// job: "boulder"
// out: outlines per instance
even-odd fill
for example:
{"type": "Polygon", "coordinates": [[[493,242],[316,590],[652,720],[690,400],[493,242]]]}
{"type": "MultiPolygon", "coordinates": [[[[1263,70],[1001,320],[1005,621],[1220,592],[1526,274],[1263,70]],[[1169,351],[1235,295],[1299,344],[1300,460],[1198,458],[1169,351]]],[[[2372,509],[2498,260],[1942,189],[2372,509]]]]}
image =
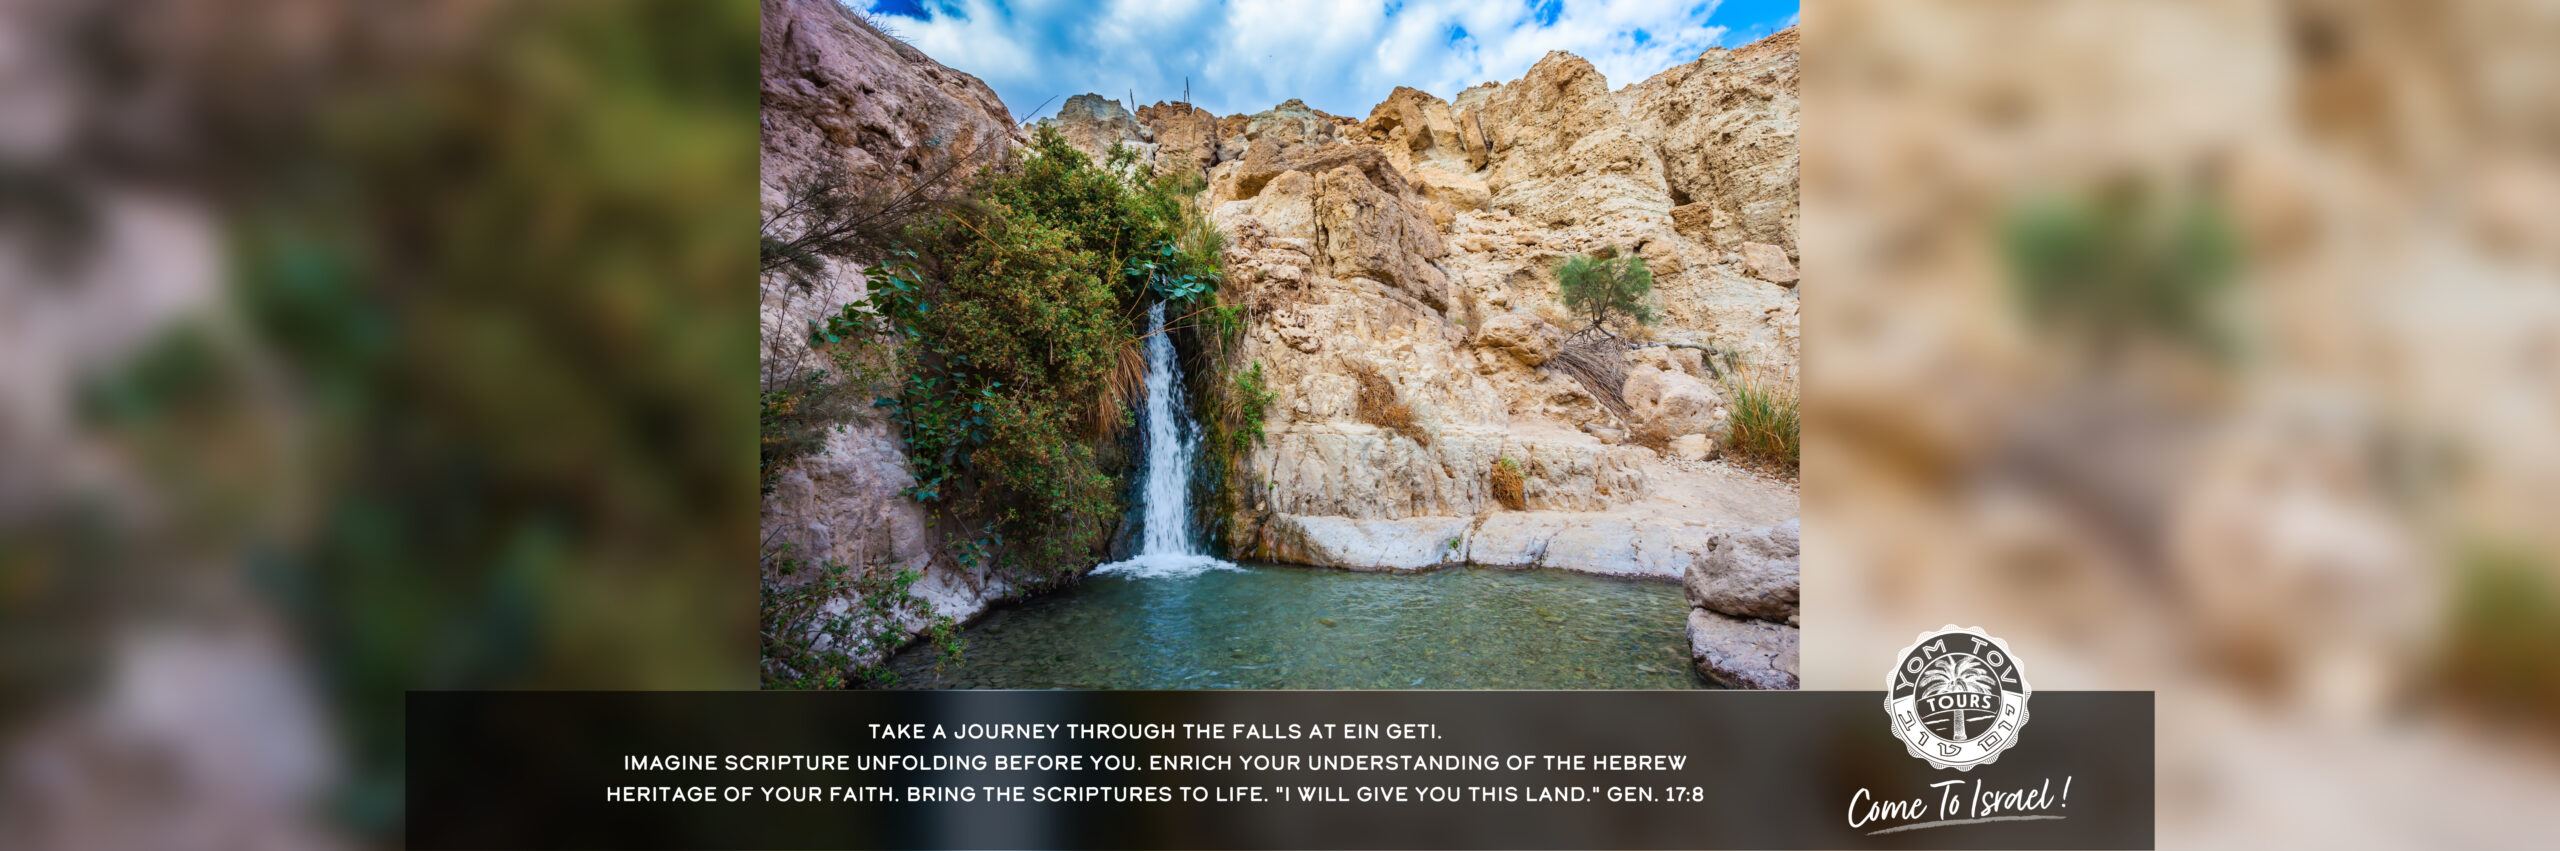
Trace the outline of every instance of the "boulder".
{"type": "Polygon", "coordinates": [[[1700,609],[1691,609],[1686,629],[1694,664],[1703,675],[1727,688],[1787,690],[1799,688],[1800,629],[1760,620],[1735,618],[1700,609]]]}
{"type": "Polygon", "coordinates": [[[1502,351],[1527,366],[1535,367],[1545,363],[1555,355],[1565,338],[1564,332],[1542,318],[1526,312],[1507,312],[1486,320],[1476,334],[1477,345],[1502,351]]]}
{"type": "Polygon", "coordinates": [[[1692,376],[1641,364],[1630,369],[1621,393],[1631,412],[1631,422],[1640,437],[1665,443],[1685,434],[1721,435],[1725,422],[1714,415],[1720,403],[1714,387],[1692,376]]]}
{"type": "Polygon", "coordinates": [[[1681,436],[1671,441],[1668,454],[1674,458],[1691,461],[1703,461],[1712,457],[1715,451],[1715,443],[1713,439],[1704,434],[1693,433],[1681,436]]]}
{"type": "Polygon", "coordinates": [[[1689,565],[1683,577],[1684,593],[1691,606],[1734,617],[1757,618],[1796,625],[1799,621],[1800,553],[1800,520],[1790,520],[1784,523],[1756,529],[1719,533],[1707,542],[1706,551],[1689,565]]]}
{"type": "Polygon", "coordinates": [[[1741,251],[1744,266],[1750,275],[1769,282],[1792,287],[1798,280],[1797,272],[1784,250],[1778,246],[1759,242],[1744,242],[1741,251]]]}
{"type": "Polygon", "coordinates": [[[1288,562],[1363,571],[1415,571],[1463,561],[1464,537],[1472,524],[1468,517],[1411,517],[1399,519],[1359,519],[1346,516],[1275,515],[1265,528],[1268,538],[1265,556],[1288,562]]]}

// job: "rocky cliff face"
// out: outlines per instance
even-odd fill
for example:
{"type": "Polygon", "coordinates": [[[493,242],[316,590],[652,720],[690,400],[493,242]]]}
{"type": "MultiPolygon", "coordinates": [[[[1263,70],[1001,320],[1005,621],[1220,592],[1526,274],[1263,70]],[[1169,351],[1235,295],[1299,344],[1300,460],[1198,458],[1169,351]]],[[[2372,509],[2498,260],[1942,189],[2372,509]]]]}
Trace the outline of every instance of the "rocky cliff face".
{"type": "Polygon", "coordinates": [[[1362,119],[1331,115],[1293,100],[1261,113],[1215,119],[1184,103],[1155,104],[1133,113],[1092,94],[1051,121],[1093,155],[1124,143],[1161,168],[1205,168],[1208,209],[1227,239],[1229,291],[1251,305],[1244,357],[1261,362],[1279,395],[1233,528],[1243,556],[1361,569],[1418,569],[1454,562],[1679,577],[1718,532],[1780,523],[1796,513],[1791,489],[1700,461],[1725,417],[1711,365],[1694,349],[1648,348],[1629,353],[1621,413],[1549,363],[1566,336],[1549,269],[1571,253],[1638,253],[1656,274],[1657,338],[1733,349],[1760,366],[1791,374],[1797,356],[1795,31],[1735,51],[1711,50],[1697,60],[1617,91],[1584,59],[1551,53],[1518,80],[1469,88],[1453,102],[1401,87],[1362,119]],[[1419,423],[1420,436],[1363,421],[1357,374],[1381,375],[1419,423]],[[1505,510],[1491,482],[1505,458],[1523,474],[1522,510],[1505,510]]]}
{"type": "MultiPolygon", "coordinates": [[[[915,182],[955,160],[961,173],[995,160],[1024,137],[1000,100],[981,80],[940,64],[857,19],[832,0],[763,0],[761,192],[768,209],[780,204],[789,183],[833,164],[858,177],[899,185],[915,182]]],[[[782,472],[762,508],[762,539],[766,549],[788,544],[798,557],[876,571],[912,568],[923,574],[915,589],[943,615],[966,620],[1014,591],[1001,580],[939,558],[941,540],[922,505],[901,495],[914,482],[902,444],[887,421],[865,415],[828,435],[825,446],[782,472]]],[[[770,275],[761,285],[760,320],[767,350],[764,370],[826,366],[805,342],[812,322],[865,295],[860,269],[836,263],[805,289],[770,275]]],[[[801,577],[768,577],[786,583],[801,577]]]]}
{"type": "MultiPolygon", "coordinates": [[[[1451,101],[1402,87],[1362,118],[1332,115],[1293,100],[1257,114],[1218,117],[1181,102],[1129,108],[1097,94],[1071,98],[1049,122],[1091,155],[1124,145],[1161,170],[1195,170],[1209,182],[1202,201],[1226,238],[1228,294],[1250,305],[1242,346],[1277,393],[1264,440],[1250,455],[1231,524],[1238,556],[1359,569],[1416,569],[1459,563],[1681,578],[1708,557],[1718,534],[1782,523],[1797,514],[1793,487],[1704,460],[1725,416],[1713,361],[1694,348],[1643,348],[1624,355],[1624,384],[1603,398],[1556,366],[1567,335],[1550,268],[1572,253],[1637,253],[1656,273],[1657,338],[1735,351],[1754,363],[1791,373],[1797,354],[1794,34],[1791,30],[1739,51],[1719,51],[1617,91],[1586,61],[1551,53],[1518,80],[1469,88],[1451,101]],[[1408,427],[1386,428],[1365,417],[1363,396],[1382,392],[1412,414],[1408,427]],[[1497,468],[1518,471],[1516,492],[1496,485],[1497,468]]],[[[943,155],[983,164],[1024,137],[986,86],[870,29],[825,0],[765,0],[765,195],[825,163],[913,178],[943,155]]],[[[861,421],[831,439],[827,451],[784,473],[765,510],[765,535],[850,564],[923,569],[923,590],[945,614],[966,618],[1013,591],[996,579],[948,565],[923,510],[897,493],[912,480],[888,425],[861,421]]],[[[808,321],[862,294],[859,273],[842,268],[808,293],[768,282],[763,316],[769,341],[804,336],[808,321]]]]}

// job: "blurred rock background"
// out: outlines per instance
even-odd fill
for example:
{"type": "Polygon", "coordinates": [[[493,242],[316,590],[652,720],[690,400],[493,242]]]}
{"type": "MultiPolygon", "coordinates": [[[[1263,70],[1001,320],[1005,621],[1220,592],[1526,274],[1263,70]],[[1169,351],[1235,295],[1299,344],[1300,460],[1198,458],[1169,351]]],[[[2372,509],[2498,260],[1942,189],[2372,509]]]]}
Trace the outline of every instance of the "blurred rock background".
{"type": "Polygon", "coordinates": [[[400,825],[401,693],[408,688],[753,688],[754,339],[756,9],[752,3],[27,0],[0,7],[0,848],[311,848],[397,845],[400,825]]]}
{"type": "MultiPolygon", "coordinates": [[[[756,181],[755,16],[750,4],[25,0],[0,7],[0,848],[325,848],[398,842],[400,689],[481,687],[752,688],[751,260],[756,181]]],[[[1911,636],[1949,622],[1983,626],[2018,647],[2037,687],[2158,689],[2163,846],[2536,846],[2533,812],[2560,792],[2560,255],[2560,6],[2549,2],[1842,2],[1805,10],[1802,271],[1806,283],[1805,674],[1807,688],[1870,689],[1911,636]]]]}
{"type": "Polygon", "coordinates": [[[1918,633],[1949,623],[1983,626],[2017,647],[2038,689],[2158,689],[2161,846],[2482,847],[2547,844],[2535,813],[2560,790],[2560,399],[2560,50],[2560,3],[2288,2],[2084,3],[1853,2],[1808,4],[1804,23],[1805,687],[1877,689],[1887,660],[1918,633]]]}

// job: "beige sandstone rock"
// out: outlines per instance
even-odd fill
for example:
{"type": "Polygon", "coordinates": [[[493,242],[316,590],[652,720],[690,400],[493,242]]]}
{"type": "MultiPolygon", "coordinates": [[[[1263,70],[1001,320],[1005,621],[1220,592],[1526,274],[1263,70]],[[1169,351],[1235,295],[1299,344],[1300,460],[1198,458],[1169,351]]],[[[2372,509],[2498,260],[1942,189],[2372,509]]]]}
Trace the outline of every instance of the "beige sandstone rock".
{"type": "Polygon", "coordinates": [[[1479,345],[1499,350],[1517,359],[1524,365],[1534,367],[1543,364],[1553,356],[1564,340],[1565,333],[1540,317],[1523,312],[1509,312],[1489,318],[1478,331],[1476,340],[1479,345]]]}
{"type": "Polygon", "coordinates": [[[1800,557],[1800,521],[1792,520],[1774,526],[1716,534],[1708,543],[1707,552],[1688,565],[1684,575],[1684,593],[1691,606],[1734,617],[1756,618],[1796,625],[1799,617],[1800,557]]]}
{"type": "Polygon", "coordinates": [[[1202,175],[1218,161],[1220,150],[1219,119],[1207,111],[1182,102],[1162,102],[1139,108],[1134,119],[1151,131],[1156,148],[1154,163],[1161,174],[1188,168],[1202,175]]]}
{"type": "Polygon", "coordinates": [[[1586,61],[1569,53],[1554,52],[1539,60],[1523,78],[1489,92],[1476,119],[1485,135],[1489,164],[1487,183],[1494,204],[1535,223],[1550,226],[1576,226],[1625,219],[1654,222],[1667,231],[1672,200],[1660,156],[1616,104],[1605,78],[1586,61]]]}
{"type": "Polygon", "coordinates": [[[1358,570],[1411,571],[1458,563],[1463,560],[1463,541],[1471,521],[1464,517],[1418,517],[1398,519],[1361,519],[1333,516],[1277,515],[1267,527],[1269,557],[1302,564],[1358,570]]]}
{"type": "Polygon", "coordinates": [[[1690,610],[1686,633],[1692,649],[1693,662],[1704,675],[1727,688],[1786,690],[1800,688],[1800,645],[1798,628],[1756,619],[1733,618],[1695,607],[1690,610]]]}
{"type": "Polygon", "coordinates": [[[1689,564],[1683,576],[1684,595],[1691,605],[1688,630],[1694,664],[1707,676],[1731,688],[1790,689],[1798,687],[1800,555],[1800,522],[1792,520],[1764,528],[1726,531],[1712,536],[1704,553],[1689,564]]]}
{"type": "Polygon", "coordinates": [[[1711,49],[1697,61],[1670,69],[1617,94],[1642,136],[1654,142],[1672,200],[1681,206],[1673,211],[1675,226],[1715,249],[1729,249],[1747,240],[1778,244],[1794,254],[1798,216],[1797,90],[1798,80],[1797,31],[1789,29],[1738,50],[1711,49]]]}
{"type": "Polygon", "coordinates": [[[1056,128],[1069,144],[1091,157],[1099,164],[1115,146],[1126,146],[1137,151],[1141,162],[1154,163],[1157,146],[1152,140],[1153,132],[1139,121],[1120,103],[1097,94],[1080,94],[1068,99],[1055,116],[1042,120],[1041,124],[1056,128]]]}
{"type": "Polygon", "coordinates": [[[1792,287],[1798,281],[1798,275],[1784,250],[1774,245],[1758,242],[1744,242],[1741,251],[1745,266],[1751,275],[1766,281],[1792,287]]]}
{"type": "Polygon", "coordinates": [[[1632,423],[1640,437],[1667,442],[1685,434],[1720,434],[1725,424],[1713,415],[1720,404],[1713,386],[1688,375],[1648,366],[1637,366],[1629,371],[1622,393],[1632,413],[1632,423]]]}
{"type": "Polygon", "coordinates": [[[1269,110],[1249,116],[1237,132],[1249,143],[1266,138],[1302,144],[1328,142],[1339,139],[1341,123],[1335,116],[1313,109],[1298,99],[1293,98],[1269,110]]]}
{"type": "Polygon", "coordinates": [[[1432,95],[1412,88],[1399,86],[1373,110],[1362,126],[1372,141],[1382,143],[1388,150],[1402,153],[1397,165],[1408,170],[1420,165],[1430,165],[1457,175],[1471,172],[1477,167],[1468,162],[1468,154],[1458,140],[1458,121],[1447,103],[1432,95]]]}
{"type": "MultiPolygon", "coordinates": [[[[1248,556],[1367,569],[1412,569],[1457,562],[1676,578],[1702,555],[1712,534],[1785,520],[1793,495],[1738,496],[1722,473],[1673,465],[1631,440],[1697,457],[1725,428],[1706,364],[1695,350],[1650,349],[1624,391],[1642,406],[1633,433],[1574,380],[1546,368],[1562,336],[1551,268],[1570,253],[1634,251],[1655,271],[1662,336],[1738,349],[1757,362],[1793,365],[1795,298],[1783,287],[1745,276],[1735,243],[1711,246],[1755,201],[1688,195],[1676,216],[1673,175],[1714,175],[1697,162],[1667,163],[1664,151],[1695,157],[1715,142],[1655,135],[1708,132],[1717,102],[1695,98],[1731,60],[1718,53],[1620,95],[1584,60],[1556,53],[1514,82],[1474,86],[1449,102],[1401,88],[1357,122],[1294,102],[1209,123],[1178,106],[1142,110],[1136,120],[1152,130],[1159,163],[1208,161],[1207,209],[1226,239],[1230,294],[1252,305],[1240,355],[1263,365],[1276,397],[1233,523],[1248,556]],[[1362,422],[1349,363],[1376,369],[1413,413],[1420,440],[1362,422]],[[1492,464],[1507,456],[1523,467],[1524,510],[1504,510],[1490,490],[1492,464]],[[1177,139],[1175,120],[1203,129],[1216,147],[1177,139]],[[1414,543],[1455,528],[1456,549],[1414,543]],[[1683,503],[1678,493],[1724,495],[1683,503]]],[[[1772,119],[1756,124],[1772,142],[1794,125],[1772,119]]],[[[1771,100],[1765,111],[1791,111],[1793,99],[1771,100]]]]}
{"type": "Polygon", "coordinates": [[[1715,455],[1715,441],[1707,435],[1694,433],[1681,436],[1671,441],[1668,453],[1671,457],[1691,461],[1704,461],[1715,455]]]}

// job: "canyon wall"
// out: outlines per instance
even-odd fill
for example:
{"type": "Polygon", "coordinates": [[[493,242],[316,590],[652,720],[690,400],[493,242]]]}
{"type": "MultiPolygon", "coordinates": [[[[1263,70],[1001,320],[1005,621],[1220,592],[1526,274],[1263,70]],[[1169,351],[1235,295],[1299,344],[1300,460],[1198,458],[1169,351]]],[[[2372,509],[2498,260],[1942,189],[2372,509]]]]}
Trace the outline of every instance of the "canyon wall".
{"type": "MultiPolygon", "coordinates": [[[[998,159],[1026,138],[996,94],[976,77],[951,69],[862,21],[831,0],[764,0],[762,26],[762,152],[760,190],[767,211],[780,207],[791,184],[833,166],[856,178],[907,187],[954,165],[950,183],[998,159]]],[[[925,507],[902,492],[915,483],[902,442],[891,422],[867,409],[825,436],[824,446],[782,469],[761,508],[761,549],[769,554],[787,546],[792,556],[813,563],[832,561],[866,572],[914,569],[922,576],[914,591],[943,615],[965,620],[1017,592],[999,575],[942,557],[942,540],[925,507]]],[[[831,368],[806,342],[814,323],[865,295],[865,279],[858,264],[834,261],[804,285],[770,274],[761,281],[759,321],[766,351],[761,368],[768,381],[777,370],[831,368]]],[[[788,584],[807,580],[802,570],[796,576],[766,576],[768,582],[788,584]]],[[[836,612],[853,601],[828,604],[836,612]]]]}
{"type": "Polygon", "coordinates": [[[1227,240],[1228,296],[1249,306],[1243,358],[1261,363],[1277,396],[1264,441],[1250,456],[1242,508],[1228,519],[1239,556],[1358,569],[1418,569],[1457,562],[1677,577],[1718,532],[1782,522],[1796,513],[1792,488],[1706,461],[1726,418],[1713,348],[1791,383],[1797,355],[1796,33],[1791,29],[1739,50],[1719,50],[1617,91],[1583,58],[1551,52],[1518,80],[1469,88],[1452,101],[1400,87],[1362,119],[1325,113],[1293,100],[1261,113],[1217,118],[1183,103],[1159,103],[1134,111],[1099,95],[1078,95],[1050,123],[1094,156],[1124,144],[1161,170],[1196,170],[1210,182],[1203,202],[1227,240]],[[1549,362],[1576,323],[1559,305],[1551,267],[1569,254],[1641,255],[1655,275],[1653,339],[1692,345],[1628,351],[1622,416],[1549,362]],[[1383,377],[1417,425],[1397,430],[1361,416],[1362,373],[1383,377]],[[1522,478],[1516,506],[1501,501],[1494,471],[1507,460],[1522,478]]]}
{"type": "MultiPolygon", "coordinates": [[[[1468,88],[1452,101],[1401,87],[1362,118],[1332,115],[1293,99],[1258,114],[1221,116],[1178,102],[1130,108],[1096,94],[1071,97],[1048,123],[1095,157],[1123,145],[1160,170],[1192,170],[1208,182],[1200,202],[1226,239],[1226,297],[1247,306],[1240,362],[1259,363],[1275,396],[1264,437],[1247,456],[1228,525],[1235,557],[1370,570],[1406,570],[1461,563],[1678,578],[1707,556],[1717,535],[1786,522],[1797,514],[1793,485],[1710,459],[1725,421],[1722,374],[1742,364],[1792,382],[1797,355],[1796,48],[1792,29],[1736,51],[1719,50],[1617,91],[1584,59],[1552,52],[1517,80],[1468,88]],[[1626,378],[1603,394],[1556,367],[1576,321],[1559,306],[1552,267],[1567,255],[1641,255],[1655,275],[1653,345],[1619,352],[1626,378]],[[1367,406],[1395,402],[1410,420],[1384,426],[1367,406]]],[[[833,164],[855,173],[913,181],[955,158],[970,169],[992,162],[1027,136],[985,84],[873,29],[828,0],[764,0],[764,195],[770,209],[793,181],[833,164]]],[[[951,563],[924,508],[900,493],[914,481],[892,425],[865,415],[829,436],[825,449],[782,470],[763,508],[764,543],[867,570],[914,568],[925,577],[917,588],[941,614],[965,619],[1018,592],[999,577],[951,563]]],[[[838,266],[806,286],[771,279],[762,284],[766,369],[821,364],[804,342],[811,323],[864,293],[859,269],[838,266]]]]}

